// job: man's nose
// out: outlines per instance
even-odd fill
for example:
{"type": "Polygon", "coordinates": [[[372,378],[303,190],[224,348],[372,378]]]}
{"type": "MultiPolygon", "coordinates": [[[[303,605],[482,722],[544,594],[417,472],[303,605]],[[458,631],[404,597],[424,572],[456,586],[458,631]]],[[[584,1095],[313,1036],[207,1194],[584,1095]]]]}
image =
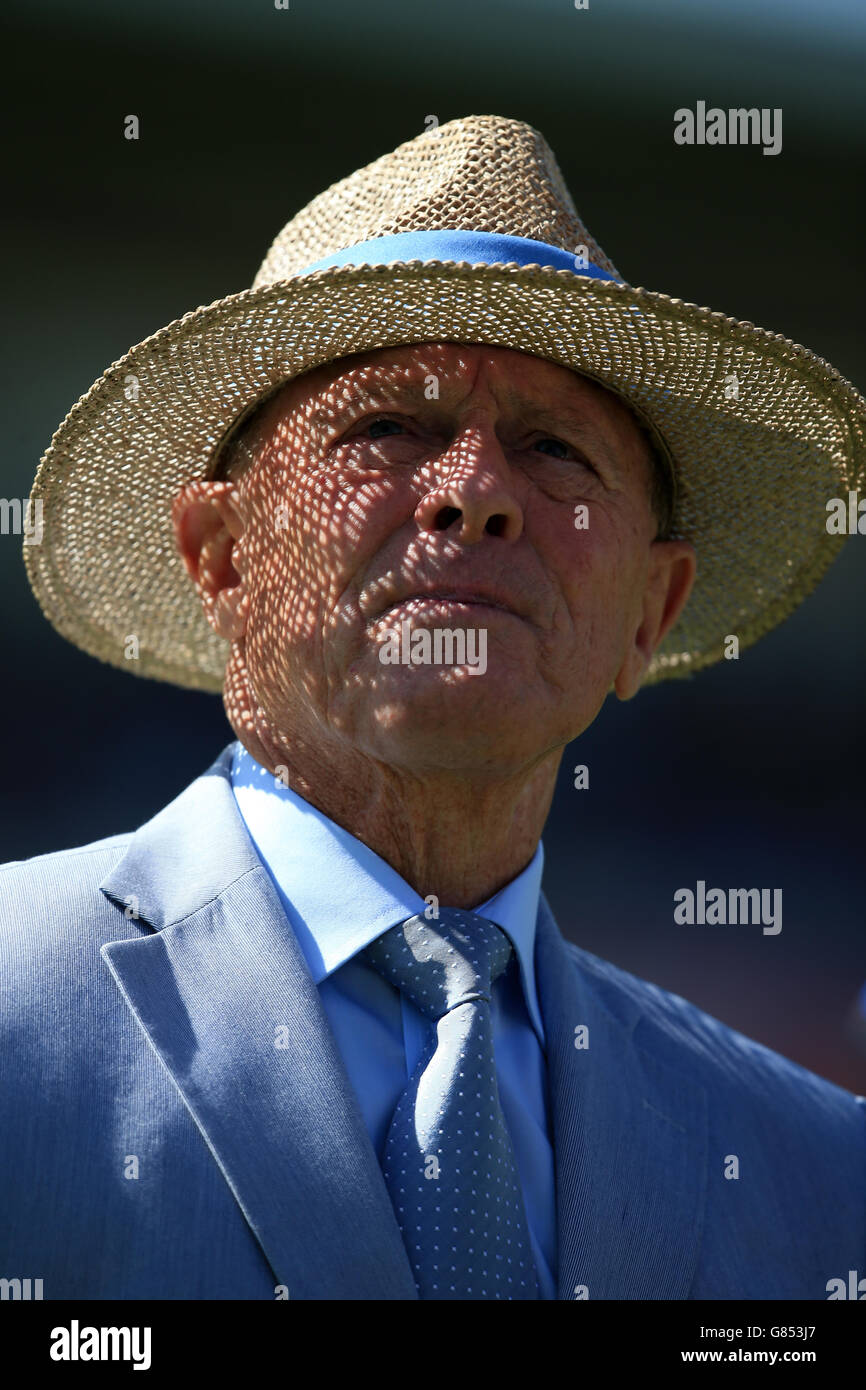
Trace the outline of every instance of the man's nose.
{"type": "Polygon", "coordinates": [[[428,531],[450,531],[464,544],[476,543],[486,533],[514,542],[523,530],[523,510],[514,492],[510,466],[492,425],[484,424],[463,428],[436,462],[435,471],[439,480],[422,499],[416,508],[415,517],[420,529],[428,531]]]}

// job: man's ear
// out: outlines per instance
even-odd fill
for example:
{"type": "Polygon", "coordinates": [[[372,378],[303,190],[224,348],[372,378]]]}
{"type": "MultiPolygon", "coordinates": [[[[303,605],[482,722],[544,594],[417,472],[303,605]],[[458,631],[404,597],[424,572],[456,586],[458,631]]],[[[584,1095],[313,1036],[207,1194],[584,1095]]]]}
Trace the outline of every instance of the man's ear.
{"type": "Polygon", "coordinates": [[[641,620],[634,634],[622,665],[614,681],[614,690],[620,700],[627,700],[637,692],[656,649],[680,615],[692,590],[697,568],[696,554],[690,542],[678,541],[653,541],[650,555],[649,568],[644,594],[641,620]]]}
{"type": "Polygon", "coordinates": [[[235,499],[237,491],[233,483],[222,481],[198,480],[181,489],[172,503],[172,520],[177,548],[196,587],[206,618],[215,632],[228,641],[237,640],[245,631],[249,600],[244,584],[233,562],[233,552],[243,533],[244,523],[235,499]]]}

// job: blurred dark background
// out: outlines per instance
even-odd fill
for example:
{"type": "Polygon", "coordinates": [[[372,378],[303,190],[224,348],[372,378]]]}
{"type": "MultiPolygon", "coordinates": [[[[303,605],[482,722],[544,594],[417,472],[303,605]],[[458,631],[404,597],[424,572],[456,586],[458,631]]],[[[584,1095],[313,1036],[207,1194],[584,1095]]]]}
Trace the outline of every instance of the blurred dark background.
{"type": "MultiPolygon", "coordinates": [[[[321,189],[424,129],[426,118],[493,112],[529,121],[549,139],[588,226],[628,279],[760,324],[805,344],[865,388],[863,178],[866,141],[866,11],[852,0],[660,0],[652,5],[595,0],[582,12],[569,0],[442,0],[437,4],[296,0],[278,11],[270,0],[150,0],[145,4],[7,0],[5,21],[4,448],[1,492],[26,498],[41,454],[67,410],[114,358],[183,312],[248,286],[279,227],[321,189]],[[756,147],[676,147],[672,113],[701,99],[709,105],[783,108],[783,152],[772,158],[756,147]],[[142,124],[138,143],[123,139],[123,117],[133,112],[142,124]]],[[[866,1091],[866,1030],[852,1021],[865,974],[863,843],[866,539],[853,539],[814,596],[784,625],[734,662],[605,707],[589,734],[569,749],[545,840],[547,891],[565,933],[587,949],[682,995],[756,1039],[854,1091],[866,1091]],[[783,932],[771,937],[755,926],[675,927],[672,893],[701,878],[710,886],[782,887],[783,932]],[[571,768],[589,764],[590,790],[573,790],[571,768]]],[[[50,629],[27,588],[18,536],[0,536],[5,622],[3,695],[5,735],[0,861],[26,857],[137,827],[181,790],[233,736],[218,699],[131,677],[78,652],[50,629]]]]}

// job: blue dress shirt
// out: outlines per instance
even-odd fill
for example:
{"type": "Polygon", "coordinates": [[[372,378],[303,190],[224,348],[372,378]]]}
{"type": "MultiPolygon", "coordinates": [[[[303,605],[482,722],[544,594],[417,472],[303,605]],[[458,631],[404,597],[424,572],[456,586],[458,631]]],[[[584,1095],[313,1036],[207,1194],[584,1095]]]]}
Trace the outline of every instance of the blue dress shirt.
{"type": "MultiPolygon", "coordinates": [[[[372,967],[356,958],[359,952],[389,928],[425,909],[426,903],[396,871],[368,847],[266,771],[238,741],[233,748],[232,785],[240,813],[258,853],[271,876],[319,992],[372,1143],[381,1163],[390,1120],[430,1036],[430,1022],[372,967]]],[[[492,990],[492,1030],[501,1105],[514,1147],[542,1298],[556,1300],[557,1261],[555,1175],[542,1020],[536,992],[534,964],[535,929],[543,862],[541,842],[533,858],[520,874],[475,911],[495,922],[511,940],[515,954],[492,990]]]]}

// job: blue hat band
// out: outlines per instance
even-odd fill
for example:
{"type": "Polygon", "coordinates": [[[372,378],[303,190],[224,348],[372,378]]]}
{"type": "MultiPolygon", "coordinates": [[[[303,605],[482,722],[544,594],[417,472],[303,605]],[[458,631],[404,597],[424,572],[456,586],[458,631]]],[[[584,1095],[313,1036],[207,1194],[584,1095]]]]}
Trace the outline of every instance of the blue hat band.
{"type": "Polygon", "coordinates": [[[576,247],[574,253],[533,239],[470,230],[448,229],[401,233],[365,241],[336,252],[305,267],[301,275],[334,266],[366,264],[379,265],[416,260],[436,260],[491,264],[515,262],[520,265],[538,264],[601,280],[624,283],[620,278],[593,264],[576,247]]]}

